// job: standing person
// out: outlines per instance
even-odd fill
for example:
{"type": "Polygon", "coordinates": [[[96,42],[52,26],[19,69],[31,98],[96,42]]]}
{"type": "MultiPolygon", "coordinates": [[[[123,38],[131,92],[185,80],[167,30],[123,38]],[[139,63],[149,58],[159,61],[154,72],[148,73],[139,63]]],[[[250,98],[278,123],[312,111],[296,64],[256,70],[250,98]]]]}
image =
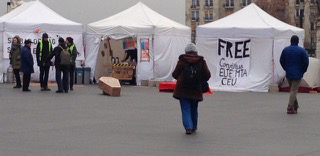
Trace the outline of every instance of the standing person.
{"type": "Polygon", "coordinates": [[[125,54],[123,60],[122,58],[121,62],[126,62],[130,57],[130,63],[138,62],[137,61],[137,48],[132,49],[126,50],[125,49],[125,54]]]}
{"type": "Polygon", "coordinates": [[[19,88],[23,87],[21,85],[20,73],[21,57],[21,41],[19,36],[15,36],[13,39],[12,43],[9,57],[10,59],[10,65],[12,66],[14,73],[16,81],[16,85],[12,88],[19,88]]]}
{"type": "Polygon", "coordinates": [[[203,101],[202,88],[202,81],[207,81],[210,79],[211,75],[203,56],[199,56],[195,44],[192,43],[187,45],[185,49],[185,54],[179,55],[179,60],[175,69],[172,74],[173,78],[177,79],[177,82],[173,97],[179,100],[181,106],[183,126],[184,126],[187,135],[194,133],[197,129],[198,119],[198,102],[203,101]]]}
{"type": "Polygon", "coordinates": [[[42,40],[40,40],[37,46],[36,51],[37,63],[40,69],[40,75],[39,77],[40,81],[41,91],[50,91],[50,89],[48,87],[49,70],[51,65],[51,61],[46,61],[46,59],[52,52],[52,44],[49,40],[48,38],[49,38],[47,33],[44,33],[42,37],[42,40]]]}
{"type": "Polygon", "coordinates": [[[55,61],[56,75],[56,80],[58,87],[58,91],[57,89],[56,93],[64,93],[62,92],[68,93],[69,87],[69,75],[70,57],[71,57],[69,48],[67,47],[63,38],[59,38],[59,45],[56,47],[54,49],[53,53],[52,53],[48,56],[47,61],[49,61],[54,57],[55,57],[55,61]],[[61,71],[63,74],[63,79],[61,82],[61,71]]]}
{"type": "Polygon", "coordinates": [[[23,72],[23,87],[22,91],[28,92],[32,91],[29,88],[30,80],[32,72],[33,74],[34,72],[33,66],[34,64],[33,57],[31,53],[31,43],[34,43],[30,40],[25,40],[25,45],[22,49],[21,56],[21,72],[23,72]]]}
{"type": "Polygon", "coordinates": [[[73,41],[73,38],[69,37],[66,38],[66,43],[70,51],[71,56],[70,61],[69,71],[70,73],[70,90],[72,91],[73,89],[74,79],[76,64],[75,62],[77,57],[78,52],[76,47],[73,41]]]}
{"type": "Polygon", "coordinates": [[[309,59],[305,50],[305,49],[302,48],[298,46],[299,40],[298,36],[295,35],[291,37],[291,45],[287,47],[283,50],[280,58],[280,62],[282,67],[286,72],[286,77],[289,83],[290,89],[290,96],[287,111],[288,114],[297,114],[298,109],[299,107],[297,99],[297,94],[301,80],[305,72],[307,71],[309,63],[309,59]]]}

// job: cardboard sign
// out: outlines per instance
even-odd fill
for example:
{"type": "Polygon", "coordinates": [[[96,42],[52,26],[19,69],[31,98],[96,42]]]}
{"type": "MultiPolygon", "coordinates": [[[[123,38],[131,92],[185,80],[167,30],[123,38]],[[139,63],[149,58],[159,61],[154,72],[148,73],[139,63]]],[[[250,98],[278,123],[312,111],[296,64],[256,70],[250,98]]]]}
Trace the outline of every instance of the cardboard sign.
{"type": "Polygon", "coordinates": [[[116,78],[120,80],[132,80],[132,79],[134,75],[135,67],[134,65],[126,64],[115,64],[113,65],[112,76],[114,78],[116,78]]]}

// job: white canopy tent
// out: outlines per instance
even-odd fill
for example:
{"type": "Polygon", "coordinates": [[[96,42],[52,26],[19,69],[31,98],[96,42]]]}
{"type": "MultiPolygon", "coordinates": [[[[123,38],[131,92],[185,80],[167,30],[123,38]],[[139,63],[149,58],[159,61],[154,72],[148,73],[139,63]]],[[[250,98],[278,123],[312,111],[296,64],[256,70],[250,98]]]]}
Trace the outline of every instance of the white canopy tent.
{"type": "Polygon", "coordinates": [[[126,10],[108,18],[89,24],[88,24],[86,41],[86,66],[92,67],[92,76],[94,75],[95,67],[101,38],[109,37],[113,39],[122,39],[128,37],[136,37],[137,39],[138,58],[137,71],[137,79],[138,85],[142,79],[143,80],[157,79],[158,80],[172,80],[171,74],[175,67],[179,55],[183,53],[186,45],[190,42],[191,34],[190,28],[186,26],[173,21],[159,14],[140,2],[126,10]],[[150,55],[150,61],[146,62],[141,62],[141,49],[140,40],[142,39],[149,39],[150,55]]]}
{"type": "MultiPolygon", "coordinates": [[[[42,37],[42,33],[46,32],[49,34],[49,38],[54,46],[58,45],[58,38],[61,37],[65,38],[69,36],[73,38],[79,52],[77,60],[84,60],[83,39],[83,26],[79,24],[64,18],[49,8],[39,1],[31,1],[29,2],[25,2],[20,6],[0,18],[0,82],[3,82],[3,73],[6,73],[6,70],[9,65],[9,50],[11,46],[11,41],[14,36],[18,35],[23,41],[26,39],[30,39],[35,42],[32,46],[32,51],[34,54],[35,67],[34,65],[35,72],[32,76],[32,80],[39,80],[39,69],[37,66],[35,55],[35,49],[38,42],[42,37]]],[[[54,80],[54,72],[50,71],[50,80],[54,80]]]]}
{"type": "Polygon", "coordinates": [[[209,82],[210,86],[215,90],[230,91],[251,91],[264,92],[268,91],[270,84],[279,84],[285,74],[279,62],[279,59],[283,48],[290,45],[290,39],[293,35],[297,35],[300,39],[300,44],[303,44],[304,36],[304,30],[285,23],[271,16],[261,9],[253,3],[237,12],[217,21],[200,26],[197,29],[197,45],[201,54],[204,55],[208,63],[209,68],[212,73],[212,77],[209,82]]]}

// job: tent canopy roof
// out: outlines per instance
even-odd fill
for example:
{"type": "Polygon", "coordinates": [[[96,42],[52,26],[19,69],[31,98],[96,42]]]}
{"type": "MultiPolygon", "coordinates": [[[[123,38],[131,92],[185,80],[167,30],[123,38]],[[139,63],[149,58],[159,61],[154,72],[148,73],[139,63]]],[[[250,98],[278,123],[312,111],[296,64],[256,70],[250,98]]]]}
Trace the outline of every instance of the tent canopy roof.
{"type": "Polygon", "coordinates": [[[89,34],[97,34],[110,36],[115,35],[148,35],[152,34],[163,35],[186,35],[190,36],[190,28],[186,26],[171,20],[159,14],[148,7],[141,2],[140,2],[135,5],[124,11],[105,19],[92,23],[88,24],[88,30],[87,30],[89,34]]]}
{"type": "Polygon", "coordinates": [[[1,17],[0,18],[0,30],[4,31],[25,31],[27,32],[32,31],[37,28],[39,28],[43,31],[59,32],[63,31],[74,32],[84,32],[81,24],[71,21],[63,17],[52,10],[45,5],[41,2],[37,0],[37,1],[24,2],[22,5],[10,12],[1,17]]]}
{"type": "Polygon", "coordinates": [[[294,33],[300,37],[304,37],[304,30],[293,26],[283,22],[273,17],[264,11],[255,4],[251,2],[251,4],[244,8],[228,16],[216,21],[203,25],[199,26],[197,29],[197,35],[205,37],[213,36],[226,37],[262,37],[269,38],[276,37],[274,38],[281,37],[291,37],[294,33]]]}

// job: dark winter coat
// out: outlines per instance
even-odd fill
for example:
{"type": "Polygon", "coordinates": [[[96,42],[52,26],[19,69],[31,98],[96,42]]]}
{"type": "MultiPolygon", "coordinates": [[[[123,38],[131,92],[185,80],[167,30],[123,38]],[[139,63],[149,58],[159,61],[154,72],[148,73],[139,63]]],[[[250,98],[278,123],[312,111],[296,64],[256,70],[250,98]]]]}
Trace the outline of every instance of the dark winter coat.
{"type": "Polygon", "coordinates": [[[20,44],[16,44],[11,46],[10,54],[9,59],[10,57],[10,64],[12,65],[13,69],[20,69],[21,63],[21,46],[20,44]]]}
{"type": "Polygon", "coordinates": [[[303,76],[306,71],[307,71],[309,63],[309,59],[305,50],[297,45],[298,44],[292,44],[292,45],[287,47],[283,50],[280,58],[280,62],[282,67],[286,72],[286,78],[292,80],[297,80],[302,79],[303,76]]]}
{"type": "Polygon", "coordinates": [[[33,67],[34,63],[32,54],[31,53],[31,48],[27,46],[25,46],[22,48],[21,55],[21,72],[28,74],[34,73],[34,69],[33,67]]]}
{"type": "MultiPolygon", "coordinates": [[[[60,45],[54,48],[53,53],[50,54],[46,59],[47,63],[49,61],[54,57],[55,57],[55,60],[54,65],[59,68],[60,66],[60,68],[64,66],[60,65],[61,62],[60,55],[63,50],[63,49],[67,49],[68,47],[63,44],[60,44],[60,45]]],[[[70,50],[69,51],[70,53],[70,50]]]]}
{"type": "Polygon", "coordinates": [[[49,50],[50,45],[49,47],[49,41],[47,42],[43,40],[45,39],[43,39],[40,41],[39,42],[37,46],[36,51],[37,62],[38,66],[49,66],[51,65],[51,61],[49,59],[49,61],[45,59],[52,53],[52,44],[50,49],[49,50]],[[40,57],[40,42],[43,42],[43,47],[42,54],[40,57]]]}
{"type": "Polygon", "coordinates": [[[173,78],[177,79],[177,82],[175,90],[173,96],[174,98],[178,99],[182,98],[200,100],[198,101],[203,101],[202,90],[201,84],[195,89],[184,88],[182,84],[183,75],[182,73],[184,69],[186,64],[201,64],[201,71],[202,79],[203,81],[207,81],[210,79],[211,75],[206,63],[206,62],[202,56],[190,54],[184,54],[179,56],[179,60],[175,69],[173,73],[172,74],[173,78]]]}

